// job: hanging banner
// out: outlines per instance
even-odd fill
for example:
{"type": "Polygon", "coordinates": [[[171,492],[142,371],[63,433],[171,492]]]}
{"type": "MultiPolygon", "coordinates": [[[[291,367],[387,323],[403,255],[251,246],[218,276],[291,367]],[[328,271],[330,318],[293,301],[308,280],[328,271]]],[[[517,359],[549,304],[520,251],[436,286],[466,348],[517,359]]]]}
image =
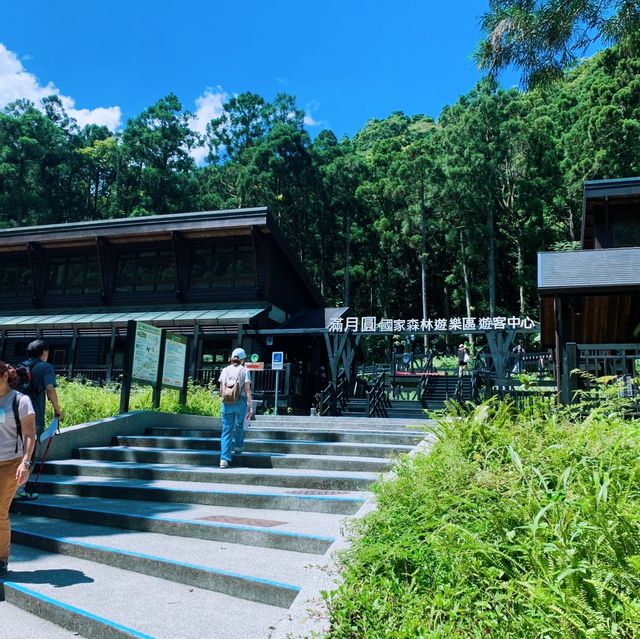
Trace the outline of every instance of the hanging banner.
{"type": "Polygon", "coordinates": [[[151,384],[156,384],[157,379],[160,355],[161,335],[161,329],[147,324],[138,322],[136,325],[134,349],[131,378],[139,382],[151,384]]]}
{"type": "Polygon", "coordinates": [[[166,336],[162,377],[162,385],[173,388],[182,388],[184,384],[185,366],[188,338],[184,336],[166,331],[166,336]]]}

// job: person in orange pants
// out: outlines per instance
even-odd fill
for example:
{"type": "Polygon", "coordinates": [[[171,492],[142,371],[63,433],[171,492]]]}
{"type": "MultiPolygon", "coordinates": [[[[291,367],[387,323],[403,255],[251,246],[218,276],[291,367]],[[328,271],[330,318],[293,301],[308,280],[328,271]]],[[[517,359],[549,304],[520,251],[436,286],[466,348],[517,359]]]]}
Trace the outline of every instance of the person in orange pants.
{"type": "Polygon", "coordinates": [[[28,480],[31,464],[31,458],[35,442],[35,414],[30,398],[14,390],[11,385],[17,383],[16,371],[0,360],[0,579],[7,575],[11,535],[9,517],[9,509],[17,487],[24,484],[28,480]],[[19,434],[18,424],[20,424],[21,438],[19,434]]]}

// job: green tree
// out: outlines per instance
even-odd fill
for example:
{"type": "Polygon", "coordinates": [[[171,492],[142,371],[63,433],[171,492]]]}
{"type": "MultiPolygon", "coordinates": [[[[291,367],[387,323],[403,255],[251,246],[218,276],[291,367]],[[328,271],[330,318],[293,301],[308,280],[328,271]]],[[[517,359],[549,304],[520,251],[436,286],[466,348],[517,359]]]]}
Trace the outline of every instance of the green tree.
{"type": "Polygon", "coordinates": [[[640,6],[636,0],[490,0],[490,10],[481,17],[481,26],[486,35],[475,54],[479,66],[494,75],[512,65],[520,68],[525,86],[531,86],[560,78],[565,69],[574,64],[587,50],[589,46],[599,40],[608,44],[619,43],[631,54],[640,53],[640,6]]]}
{"type": "Polygon", "coordinates": [[[175,94],[169,94],[128,122],[122,136],[120,164],[117,179],[117,197],[115,208],[126,214],[156,214],[188,210],[195,199],[197,184],[195,177],[196,165],[188,151],[198,142],[197,135],[189,127],[191,114],[182,110],[182,106],[175,94]]]}

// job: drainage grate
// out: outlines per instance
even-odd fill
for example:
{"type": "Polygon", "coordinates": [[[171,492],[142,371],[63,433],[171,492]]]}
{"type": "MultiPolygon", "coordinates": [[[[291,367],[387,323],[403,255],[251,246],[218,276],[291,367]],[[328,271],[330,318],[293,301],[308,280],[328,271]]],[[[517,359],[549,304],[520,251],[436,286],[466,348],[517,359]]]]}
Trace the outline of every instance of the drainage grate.
{"type": "Polygon", "coordinates": [[[273,520],[261,519],[226,516],[219,515],[221,516],[210,516],[198,518],[198,520],[221,523],[225,523],[242,525],[260,527],[273,527],[285,524],[288,522],[273,520]]]}

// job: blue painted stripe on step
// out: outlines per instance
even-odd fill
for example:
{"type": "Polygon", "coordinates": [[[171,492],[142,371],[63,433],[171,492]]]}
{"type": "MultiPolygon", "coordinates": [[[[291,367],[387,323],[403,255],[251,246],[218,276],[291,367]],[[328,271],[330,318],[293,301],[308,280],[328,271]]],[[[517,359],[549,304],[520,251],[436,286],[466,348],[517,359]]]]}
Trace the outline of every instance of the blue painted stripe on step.
{"type": "Polygon", "coordinates": [[[5,587],[8,587],[45,602],[95,621],[99,622],[112,628],[125,632],[138,639],[154,639],[154,637],[142,633],[112,621],[71,605],[47,596],[13,582],[4,582],[5,587]]]}
{"type": "Polygon", "coordinates": [[[133,517],[145,520],[202,526],[206,526],[236,530],[240,530],[252,532],[261,532],[279,536],[318,541],[322,541],[331,543],[335,542],[335,538],[304,534],[286,531],[278,531],[267,528],[256,527],[231,524],[210,522],[150,516],[89,508],[85,508],[78,506],[71,507],[43,502],[41,498],[41,503],[44,503],[47,507],[60,509],[65,511],[74,510],[97,513],[103,515],[122,515],[128,517],[133,517]]]}
{"type": "MultiPolygon", "coordinates": [[[[365,471],[355,471],[361,474],[357,476],[338,474],[345,471],[336,471],[329,475],[320,475],[306,474],[302,475],[288,474],[276,474],[272,472],[258,472],[272,469],[245,467],[233,467],[223,470],[215,466],[186,467],[169,464],[161,464],[138,462],[115,461],[77,460],[53,460],[46,462],[45,469],[47,465],[56,467],[77,466],[84,469],[101,468],[135,469],[173,472],[188,474],[213,474],[223,476],[233,475],[236,471],[250,471],[241,473],[241,475],[282,478],[296,478],[326,480],[336,479],[341,480],[364,480],[377,479],[380,473],[365,471]]],[[[256,454],[245,451],[240,456],[248,456],[256,454]]]]}
{"type": "Polygon", "coordinates": [[[299,587],[293,585],[275,581],[208,567],[199,565],[186,563],[152,555],[92,544],[85,542],[81,542],[73,538],[59,537],[51,535],[43,535],[29,531],[22,530],[14,525],[13,529],[27,535],[47,540],[53,540],[78,546],[128,557],[137,557],[143,559],[155,561],[180,567],[184,567],[197,570],[204,572],[231,577],[275,587],[290,590],[296,593],[300,591],[299,587]]]}
{"type": "Polygon", "coordinates": [[[302,495],[283,493],[260,493],[229,491],[217,491],[203,490],[191,488],[187,489],[183,488],[173,488],[158,486],[141,486],[134,484],[130,484],[125,481],[121,483],[83,482],[81,481],[59,481],[56,476],[47,476],[51,478],[48,481],[41,478],[40,483],[45,483],[74,486],[89,486],[117,488],[133,488],[143,490],[155,490],[175,492],[187,492],[199,494],[205,494],[227,496],[254,497],[291,498],[302,500],[314,500],[334,502],[364,503],[366,500],[362,498],[350,497],[302,495]]]}

